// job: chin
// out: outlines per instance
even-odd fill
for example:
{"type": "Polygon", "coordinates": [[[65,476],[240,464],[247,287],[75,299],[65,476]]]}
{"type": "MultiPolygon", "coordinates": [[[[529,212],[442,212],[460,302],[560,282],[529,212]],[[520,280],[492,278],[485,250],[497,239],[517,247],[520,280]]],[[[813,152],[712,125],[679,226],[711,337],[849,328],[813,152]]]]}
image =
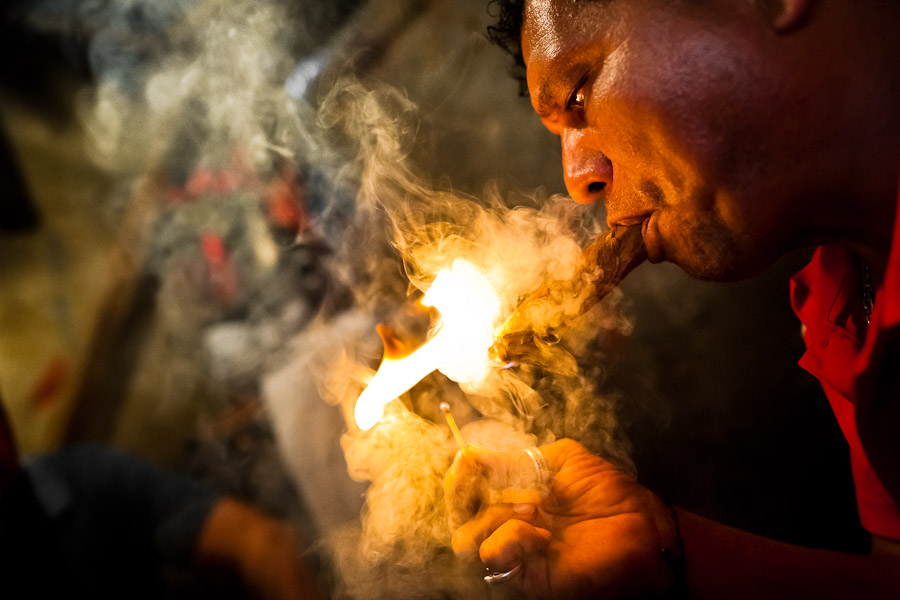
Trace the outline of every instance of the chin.
{"type": "Polygon", "coordinates": [[[736,234],[724,227],[717,221],[699,219],[668,238],[666,248],[668,260],[682,268],[691,277],[706,281],[734,282],[758,275],[767,268],[775,259],[766,251],[767,246],[764,240],[754,236],[736,234]]]}
{"type": "Polygon", "coordinates": [[[757,275],[764,271],[770,265],[771,261],[764,261],[740,252],[737,248],[732,246],[725,248],[719,246],[712,251],[696,252],[688,256],[676,256],[669,261],[677,265],[691,277],[705,281],[732,282],[743,280],[757,275]]]}
{"type": "Polygon", "coordinates": [[[722,268],[718,266],[706,265],[685,265],[675,262],[679,265],[690,277],[705,281],[726,282],[736,282],[751,277],[757,273],[734,269],[722,268]]]}

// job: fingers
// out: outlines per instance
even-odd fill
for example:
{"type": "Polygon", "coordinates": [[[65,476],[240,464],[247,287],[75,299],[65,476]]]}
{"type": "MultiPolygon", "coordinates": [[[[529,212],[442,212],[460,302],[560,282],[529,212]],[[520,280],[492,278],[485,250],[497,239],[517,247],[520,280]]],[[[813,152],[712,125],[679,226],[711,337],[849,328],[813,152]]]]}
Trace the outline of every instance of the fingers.
{"type": "Polygon", "coordinates": [[[472,456],[483,467],[485,474],[490,480],[492,487],[499,489],[511,487],[516,488],[533,488],[538,482],[538,474],[532,459],[525,451],[503,452],[496,452],[475,446],[470,446],[472,456]]]}
{"type": "Polygon", "coordinates": [[[467,495],[463,493],[477,480],[485,480],[488,487],[497,490],[508,488],[518,488],[523,489],[536,488],[545,483],[543,479],[546,474],[542,473],[531,456],[524,451],[506,452],[496,452],[470,444],[464,451],[458,452],[444,480],[445,497],[454,498],[467,495]]]}
{"type": "MultiPolygon", "coordinates": [[[[535,470],[534,460],[524,451],[506,452],[496,452],[470,443],[465,450],[458,452],[444,482],[445,493],[449,495],[454,493],[458,487],[467,483],[469,478],[484,476],[489,478],[497,485],[508,487],[531,487],[526,485],[515,485],[530,478],[535,470]]],[[[566,461],[579,455],[589,454],[582,445],[572,439],[562,439],[540,448],[540,452],[546,459],[551,471],[558,471],[566,461]]]]}
{"type": "Polygon", "coordinates": [[[458,452],[444,479],[444,495],[450,529],[454,531],[478,513],[482,506],[501,503],[539,505],[548,488],[547,470],[542,470],[535,458],[524,451],[508,452],[496,452],[470,444],[465,450],[458,452]]]}
{"type": "MultiPolygon", "coordinates": [[[[518,505],[527,505],[533,508],[541,504],[542,498],[540,490],[530,489],[506,488],[502,493],[501,498],[503,503],[518,505]]],[[[532,512],[530,509],[526,512],[532,512]]],[[[520,513],[525,511],[516,511],[520,513]]]]}
{"type": "Polygon", "coordinates": [[[473,453],[468,449],[457,453],[453,463],[445,476],[443,484],[445,501],[450,529],[454,531],[478,512],[482,504],[488,497],[487,483],[483,475],[483,469],[473,453]]]}
{"type": "Polygon", "coordinates": [[[508,571],[518,565],[524,566],[519,576],[523,579],[527,575],[529,570],[534,570],[536,566],[535,558],[544,553],[551,539],[550,532],[519,519],[513,519],[505,522],[483,541],[479,549],[479,556],[484,564],[493,571],[501,572],[508,571]]]}
{"type": "Polygon", "coordinates": [[[558,470],[564,465],[566,461],[577,455],[588,454],[588,451],[579,443],[568,438],[564,438],[540,448],[542,453],[554,470],[558,470]]]}
{"type": "Polygon", "coordinates": [[[490,506],[481,511],[476,517],[462,525],[452,534],[451,545],[454,553],[461,557],[472,560],[478,556],[479,548],[485,540],[507,521],[512,520],[532,521],[538,516],[534,505],[529,503],[518,503],[516,504],[499,504],[490,506]]]}
{"type": "Polygon", "coordinates": [[[445,476],[443,484],[445,496],[452,497],[457,497],[460,493],[460,489],[468,486],[473,476],[480,476],[482,471],[481,465],[476,457],[475,447],[469,444],[466,449],[457,452],[452,463],[445,476]]]}

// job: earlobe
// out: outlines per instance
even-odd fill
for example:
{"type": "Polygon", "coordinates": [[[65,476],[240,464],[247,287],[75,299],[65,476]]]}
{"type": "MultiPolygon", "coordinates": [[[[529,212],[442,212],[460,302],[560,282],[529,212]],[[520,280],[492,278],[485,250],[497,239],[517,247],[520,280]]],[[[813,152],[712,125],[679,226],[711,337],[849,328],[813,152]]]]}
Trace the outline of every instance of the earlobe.
{"type": "Polygon", "coordinates": [[[787,33],[803,25],[809,15],[813,0],[757,0],[757,6],[769,21],[775,32],[780,33],[787,33]]]}

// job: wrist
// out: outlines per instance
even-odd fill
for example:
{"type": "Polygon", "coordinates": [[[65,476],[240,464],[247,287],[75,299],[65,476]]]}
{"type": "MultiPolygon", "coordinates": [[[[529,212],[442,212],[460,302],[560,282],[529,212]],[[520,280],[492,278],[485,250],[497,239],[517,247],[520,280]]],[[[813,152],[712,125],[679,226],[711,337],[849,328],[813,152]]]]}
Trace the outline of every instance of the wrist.
{"type": "Polygon", "coordinates": [[[659,548],[661,559],[665,566],[669,583],[667,587],[669,591],[668,597],[677,600],[685,599],[689,597],[687,578],[686,560],[684,542],[681,531],[678,509],[669,502],[654,495],[653,500],[653,514],[658,536],[659,548]]]}
{"type": "Polygon", "coordinates": [[[689,594],[687,582],[687,569],[684,542],[681,532],[678,510],[668,501],[666,505],[670,513],[671,522],[674,526],[675,539],[672,545],[663,547],[662,554],[673,577],[673,584],[670,597],[676,600],[681,600],[689,598],[689,594]]]}

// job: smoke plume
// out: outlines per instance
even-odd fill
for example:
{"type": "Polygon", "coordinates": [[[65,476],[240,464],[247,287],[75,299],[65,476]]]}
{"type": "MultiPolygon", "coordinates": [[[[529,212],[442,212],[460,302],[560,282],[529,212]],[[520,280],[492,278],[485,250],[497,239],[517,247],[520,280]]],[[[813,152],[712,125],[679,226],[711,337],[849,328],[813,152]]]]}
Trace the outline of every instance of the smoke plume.
{"type": "MultiPolygon", "coordinates": [[[[564,338],[545,343],[539,362],[495,370],[481,386],[465,390],[436,372],[388,407],[383,421],[366,433],[352,423],[353,404],[382,356],[375,327],[427,289],[437,273],[461,257],[476,265],[497,288],[506,317],[526,295],[549,279],[568,281],[579,273],[582,247],[603,229],[593,213],[566,198],[492,184],[477,198],[458,193],[438,173],[422,174],[409,157],[427,134],[417,108],[402,92],[354,72],[352,63],[328,63],[310,94],[293,98],[284,84],[299,59],[293,16],[280,2],[251,0],[155,3],[125,0],[105,4],[107,28],[101,28],[89,52],[98,82],[79,103],[92,159],[122,182],[110,202],[111,214],[125,223],[134,212],[143,228],[132,251],[159,282],[157,301],[165,356],[208,380],[202,386],[229,397],[241,390],[259,390],[282,460],[312,516],[322,547],[335,569],[336,595],[355,598],[473,597],[484,593],[480,577],[452,557],[441,483],[457,449],[437,407],[449,401],[466,441],[499,450],[515,450],[569,436],[628,468],[627,448],[616,425],[614,399],[598,396],[603,335],[629,333],[614,293],[574,323],[564,338]],[[275,208],[284,197],[298,214],[283,219],[275,208]],[[159,31],[134,32],[133,23],[160,22],[159,31]]],[[[532,325],[549,330],[570,310],[550,304],[532,325]]],[[[181,397],[188,383],[167,385],[171,397],[181,397]]],[[[154,372],[165,382],[170,363],[161,362],[154,372]]],[[[316,53],[321,62],[340,53],[316,53]]]]}
{"type": "MultiPolygon", "coordinates": [[[[354,296],[353,306],[341,319],[319,318],[296,340],[297,356],[268,383],[269,397],[284,401],[302,380],[320,380],[317,392],[326,402],[342,406],[348,429],[340,438],[349,474],[355,480],[369,482],[358,541],[348,546],[343,535],[334,550],[344,592],[351,597],[427,597],[448,594],[464,597],[480,593],[448,553],[449,533],[440,484],[457,448],[437,408],[441,401],[451,402],[466,441],[499,450],[514,450],[547,443],[561,436],[574,437],[627,468],[630,462],[616,426],[612,401],[595,395],[598,373],[580,367],[597,359],[596,331],[628,332],[629,324],[617,310],[615,295],[579,319],[571,333],[548,349],[541,364],[496,370],[478,389],[464,389],[435,372],[389,407],[379,425],[361,433],[352,422],[353,405],[381,358],[381,344],[374,326],[427,290],[436,274],[461,256],[475,265],[494,283],[508,317],[522,298],[548,279],[569,280],[579,272],[583,244],[600,233],[600,224],[568,198],[525,194],[492,186],[478,199],[438,187],[406,158],[418,128],[415,108],[399,91],[346,79],[334,84],[319,110],[319,121],[334,137],[354,147],[351,173],[359,181],[355,220],[337,246],[331,270],[354,296]]],[[[549,305],[533,326],[538,329],[556,325],[567,306],[549,305]]]]}

